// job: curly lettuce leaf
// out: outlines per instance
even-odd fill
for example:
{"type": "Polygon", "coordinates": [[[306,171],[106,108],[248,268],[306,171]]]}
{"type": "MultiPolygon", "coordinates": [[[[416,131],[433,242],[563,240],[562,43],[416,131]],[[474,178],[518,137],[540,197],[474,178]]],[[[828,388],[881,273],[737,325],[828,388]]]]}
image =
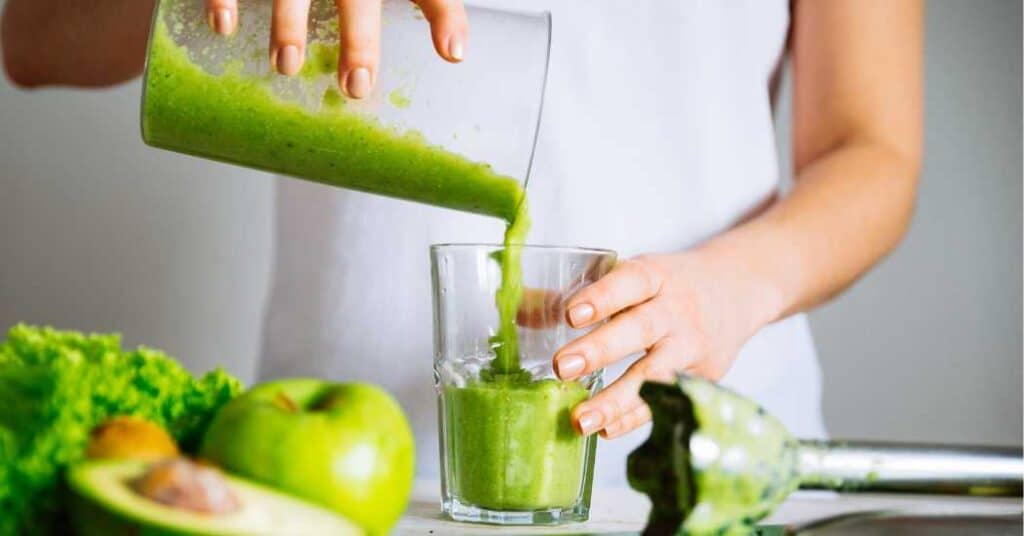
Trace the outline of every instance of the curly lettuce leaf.
{"type": "Polygon", "coordinates": [[[58,530],[61,496],[59,483],[63,468],[83,457],[91,428],[109,418],[120,415],[131,415],[147,419],[165,427],[186,452],[196,447],[209,421],[217,409],[241,391],[241,382],[219,368],[197,379],[172,358],[158,350],[142,347],[132,350],[122,350],[120,336],[115,334],[86,334],[18,324],[10,329],[6,340],[0,346],[0,513],[0,535],[48,533],[58,530]]]}

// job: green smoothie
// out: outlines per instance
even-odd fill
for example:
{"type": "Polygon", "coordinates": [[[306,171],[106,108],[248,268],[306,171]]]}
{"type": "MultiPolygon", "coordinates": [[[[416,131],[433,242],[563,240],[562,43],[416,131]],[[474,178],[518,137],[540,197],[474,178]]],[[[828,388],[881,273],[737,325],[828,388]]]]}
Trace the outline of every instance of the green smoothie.
{"type": "Polygon", "coordinates": [[[461,502],[495,510],[530,510],[571,506],[579,499],[584,472],[584,458],[587,442],[575,432],[570,422],[570,410],[588,397],[588,391],[578,382],[561,383],[555,379],[524,383],[481,382],[462,387],[446,387],[443,392],[446,417],[446,440],[448,444],[452,492],[461,502]]]}
{"type": "Polygon", "coordinates": [[[444,386],[445,440],[450,466],[448,470],[452,495],[464,504],[500,511],[526,511],[570,507],[576,504],[582,493],[587,462],[593,463],[595,440],[582,438],[572,427],[570,416],[572,409],[590,396],[588,390],[578,382],[562,382],[553,379],[533,380],[530,373],[521,367],[517,336],[516,316],[523,295],[521,256],[523,242],[530,223],[525,201],[506,230],[504,247],[496,257],[502,268],[501,283],[496,295],[499,318],[498,330],[491,340],[494,357],[489,366],[464,387],[444,386]]]}
{"type": "MultiPolygon", "coordinates": [[[[150,144],[190,154],[304,178],[342,187],[488,215],[513,221],[524,194],[519,181],[496,173],[488,166],[429,144],[415,132],[400,133],[337,105],[314,110],[278,98],[269,88],[270,79],[241,73],[241,62],[217,76],[192,63],[187,50],[175,44],[161,16],[155,25],[148,60],[142,123],[143,138],[150,144]]],[[[319,47],[313,47],[308,69],[317,70],[331,66],[319,47]]],[[[325,104],[340,101],[336,90],[328,90],[324,97],[325,104]]]]}

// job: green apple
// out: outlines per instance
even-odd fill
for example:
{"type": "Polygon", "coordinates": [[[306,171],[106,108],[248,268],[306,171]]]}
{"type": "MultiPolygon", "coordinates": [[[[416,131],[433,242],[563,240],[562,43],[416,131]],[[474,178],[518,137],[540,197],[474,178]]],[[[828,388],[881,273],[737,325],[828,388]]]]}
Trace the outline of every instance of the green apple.
{"type": "Polygon", "coordinates": [[[216,415],[204,437],[200,453],[202,457],[221,465],[225,469],[335,510],[373,534],[385,534],[398,519],[408,503],[414,473],[414,441],[408,421],[397,402],[386,392],[372,385],[357,383],[331,383],[314,379],[288,379],[269,382],[256,386],[227,404],[216,415]]]}

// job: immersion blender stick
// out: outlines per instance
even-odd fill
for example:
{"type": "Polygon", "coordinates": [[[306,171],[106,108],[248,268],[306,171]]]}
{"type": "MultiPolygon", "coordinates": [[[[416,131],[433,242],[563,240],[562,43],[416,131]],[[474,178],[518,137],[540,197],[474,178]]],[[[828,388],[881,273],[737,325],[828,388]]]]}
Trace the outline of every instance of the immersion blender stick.
{"type": "Polygon", "coordinates": [[[1021,496],[1024,477],[1024,461],[1021,448],[944,446],[921,444],[851,441],[804,441],[799,442],[799,461],[800,487],[804,489],[829,489],[843,491],[903,492],[914,493],[997,496],[1021,496]]]}

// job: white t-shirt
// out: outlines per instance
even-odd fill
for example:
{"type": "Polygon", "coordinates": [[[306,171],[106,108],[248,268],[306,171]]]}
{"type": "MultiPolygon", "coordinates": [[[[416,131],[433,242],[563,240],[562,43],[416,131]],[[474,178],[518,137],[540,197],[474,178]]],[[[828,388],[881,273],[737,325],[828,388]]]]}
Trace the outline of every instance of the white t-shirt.
{"type": "MultiPolygon", "coordinates": [[[[768,84],[784,49],[789,20],[788,0],[738,0],[727,2],[640,0],[626,3],[607,0],[491,0],[488,5],[551,10],[553,19],[552,54],[544,113],[528,194],[534,225],[527,242],[612,248],[624,258],[641,253],[681,251],[726,229],[765,204],[780,188],[768,84]]],[[[499,242],[504,225],[498,220],[289,179],[279,179],[276,203],[276,260],[266,317],[260,377],[307,375],[378,383],[396,396],[408,414],[416,436],[418,474],[438,475],[437,408],[432,376],[432,340],[428,245],[441,242],[499,242]]],[[[764,328],[746,344],[723,382],[759,401],[800,437],[823,437],[819,369],[805,316],[796,316],[764,328]]],[[[640,430],[619,440],[599,442],[597,481],[623,483],[626,456],[647,434],[640,430]]],[[[607,380],[619,376],[625,363],[607,370],[607,380]]]]}

